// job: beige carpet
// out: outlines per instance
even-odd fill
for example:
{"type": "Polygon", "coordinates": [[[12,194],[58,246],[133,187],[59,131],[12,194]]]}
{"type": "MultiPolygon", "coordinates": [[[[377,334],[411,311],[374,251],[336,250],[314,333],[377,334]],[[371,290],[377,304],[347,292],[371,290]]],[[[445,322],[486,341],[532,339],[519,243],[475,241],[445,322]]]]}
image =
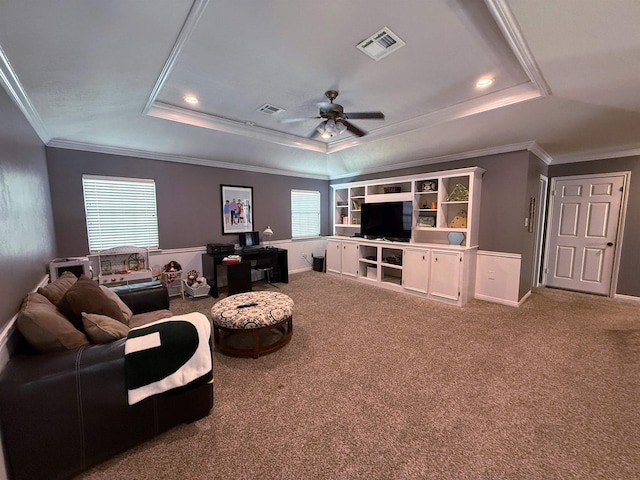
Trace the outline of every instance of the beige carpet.
{"type": "MultiPolygon", "coordinates": [[[[474,300],[462,308],[396,293],[312,271],[290,276],[290,284],[279,286],[296,301],[292,342],[279,351],[256,360],[214,356],[215,400],[211,415],[193,424],[180,426],[90,470],[78,478],[95,479],[556,479],[640,479],[640,304],[550,289],[537,290],[519,309],[474,300]]],[[[174,313],[209,311],[214,299],[171,300],[174,313]]]]}

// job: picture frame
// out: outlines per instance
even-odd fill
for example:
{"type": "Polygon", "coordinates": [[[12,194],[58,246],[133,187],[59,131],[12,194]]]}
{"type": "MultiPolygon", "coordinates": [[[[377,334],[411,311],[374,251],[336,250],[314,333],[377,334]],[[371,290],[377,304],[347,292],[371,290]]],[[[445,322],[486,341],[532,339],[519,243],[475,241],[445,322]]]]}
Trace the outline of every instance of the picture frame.
{"type": "Polygon", "coordinates": [[[221,185],[222,234],[233,234],[254,231],[253,212],[253,187],[248,186],[226,185],[221,185]]]}
{"type": "Polygon", "coordinates": [[[422,185],[422,191],[425,192],[433,192],[437,191],[437,181],[424,181],[422,185]]]}

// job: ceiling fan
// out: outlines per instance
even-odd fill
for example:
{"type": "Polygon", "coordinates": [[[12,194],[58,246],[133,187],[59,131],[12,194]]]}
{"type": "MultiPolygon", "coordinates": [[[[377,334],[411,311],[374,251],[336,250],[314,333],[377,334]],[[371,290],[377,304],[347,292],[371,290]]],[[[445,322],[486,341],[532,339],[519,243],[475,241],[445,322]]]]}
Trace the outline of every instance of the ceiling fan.
{"type": "MultiPolygon", "coordinates": [[[[329,90],[325,92],[325,96],[329,99],[330,103],[321,104],[318,117],[311,117],[324,119],[314,130],[309,137],[312,138],[319,135],[324,139],[328,139],[341,134],[347,130],[360,137],[364,136],[368,133],[354,125],[348,120],[355,119],[385,119],[384,113],[378,111],[364,112],[355,112],[345,113],[342,105],[333,102],[338,96],[337,90],[329,90]]],[[[292,122],[304,119],[291,119],[284,122],[292,122]]]]}

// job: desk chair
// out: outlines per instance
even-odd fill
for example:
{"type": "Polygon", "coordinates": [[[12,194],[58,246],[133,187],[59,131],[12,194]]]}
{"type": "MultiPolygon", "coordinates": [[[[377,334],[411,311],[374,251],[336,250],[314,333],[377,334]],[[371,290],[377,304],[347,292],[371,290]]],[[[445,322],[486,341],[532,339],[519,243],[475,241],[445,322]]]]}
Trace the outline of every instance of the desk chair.
{"type": "Polygon", "coordinates": [[[265,253],[264,253],[257,258],[255,266],[251,267],[255,270],[260,271],[264,273],[264,278],[268,284],[278,288],[280,288],[272,282],[272,274],[277,264],[278,251],[275,249],[265,249],[265,253]]]}

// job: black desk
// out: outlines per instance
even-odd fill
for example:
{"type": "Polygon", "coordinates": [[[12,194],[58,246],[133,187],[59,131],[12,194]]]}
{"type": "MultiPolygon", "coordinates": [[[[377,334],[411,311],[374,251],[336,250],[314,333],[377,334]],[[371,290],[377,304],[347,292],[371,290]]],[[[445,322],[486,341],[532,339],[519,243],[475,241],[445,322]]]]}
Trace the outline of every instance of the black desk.
{"type": "MultiPolygon", "coordinates": [[[[260,257],[265,255],[269,251],[277,250],[278,252],[276,268],[273,277],[273,281],[276,282],[288,283],[288,252],[286,249],[274,248],[262,248],[247,252],[237,251],[233,254],[241,255],[243,261],[247,261],[256,260],[260,257]]],[[[221,260],[230,254],[220,254],[212,255],[205,253],[202,256],[203,277],[204,275],[210,283],[210,296],[218,298],[219,294],[218,289],[218,284],[217,265],[224,265],[221,260]]]]}

